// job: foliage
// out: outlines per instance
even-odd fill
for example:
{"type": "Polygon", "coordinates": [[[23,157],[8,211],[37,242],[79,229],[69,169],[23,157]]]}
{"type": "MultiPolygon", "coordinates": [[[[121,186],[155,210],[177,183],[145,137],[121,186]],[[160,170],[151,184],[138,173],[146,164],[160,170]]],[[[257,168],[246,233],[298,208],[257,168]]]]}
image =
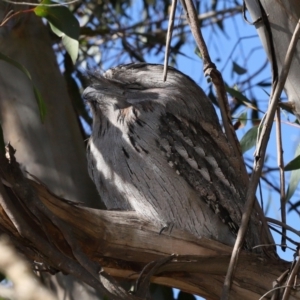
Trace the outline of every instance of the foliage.
{"type": "Polygon", "coordinates": [[[43,0],[40,5],[34,8],[34,12],[37,16],[46,18],[48,21],[52,30],[55,34],[61,38],[62,43],[66,49],[70,56],[74,64],[78,55],[78,48],[79,28],[79,24],[77,20],[70,11],[69,9],[63,6],[54,6],[56,7],[42,5],[45,4],[56,4],[56,2],[45,0],[43,0]]]}

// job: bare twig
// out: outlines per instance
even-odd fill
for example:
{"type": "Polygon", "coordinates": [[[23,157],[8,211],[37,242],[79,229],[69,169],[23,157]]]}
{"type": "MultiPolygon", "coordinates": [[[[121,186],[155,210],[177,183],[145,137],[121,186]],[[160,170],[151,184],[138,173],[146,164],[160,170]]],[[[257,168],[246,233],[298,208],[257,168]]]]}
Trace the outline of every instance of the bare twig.
{"type": "Polygon", "coordinates": [[[170,48],[170,44],[172,36],[174,24],[174,18],[177,4],[177,0],[173,0],[170,14],[166,39],[166,45],[164,62],[163,81],[166,81],[167,75],[168,60],[170,48]]]}
{"type": "Polygon", "coordinates": [[[274,243],[275,244],[265,244],[257,245],[251,248],[254,249],[261,247],[265,247],[276,246],[282,246],[280,247],[284,246],[289,249],[293,251],[294,251],[296,250],[292,248],[287,246],[287,245],[278,244],[274,243]]]}
{"type": "MultiPolygon", "coordinates": [[[[276,129],[277,151],[277,158],[278,166],[280,174],[280,197],[281,213],[281,217],[282,223],[286,224],[286,206],[285,185],[284,165],[283,156],[282,140],[281,131],[281,124],[280,109],[281,108],[277,107],[276,112],[276,129]]],[[[282,227],[282,231],[281,244],[284,245],[286,244],[286,229],[283,225],[282,227]]],[[[282,246],[282,250],[285,251],[286,247],[282,246]]]]}
{"type": "MultiPolygon", "coordinates": [[[[299,243],[298,241],[294,240],[286,235],[286,237],[285,235],[287,241],[288,241],[297,247],[298,247],[299,243]]],[[[280,235],[282,235],[282,231],[280,230],[279,230],[273,226],[271,225],[269,225],[269,228],[273,231],[279,234],[280,235]]]]}
{"type": "Polygon", "coordinates": [[[283,67],[279,77],[277,85],[273,88],[269,108],[266,117],[261,121],[263,122],[260,136],[255,155],[255,158],[252,176],[247,190],[246,201],[242,218],[241,224],[234,247],[224,283],[221,300],[229,299],[229,293],[234,272],[237,264],[239,252],[243,244],[244,237],[246,233],[249,220],[255,200],[255,194],[261,173],[265,156],[266,150],[275,114],[279,98],[285,84],[297,43],[300,33],[300,21],[298,21],[297,25],[288,48],[283,67]]]}
{"type": "Polygon", "coordinates": [[[294,233],[299,236],[300,236],[300,231],[299,231],[288,225],[287,224],[280,221],[276,220],[272,218],[266,217],[266,221],[277,225],[281,226],[290,231],[294,233]]]}
{"type": "Polygon", "coordinates": [[[281,274],[273,283],[273,288],[267,292],[262,296],[258,299],[260,300],[264,299],[266,296],[272,292],[274,292],[272,296],[271,300],[277,300],[278,298],[278,294],[279,290],[284,288],[286,286],[282,286],[282,283],[284,279],[287,275],[289,271],[290,270],[287,270],[281,274]]]}
{"type": "Polygon", "coordinates": [[[292,268],[291,272],[287,281],[286,287],[282,297],[282,300],[288,300],[290,295],[291,289],[294,285],[294,280],[298,273],[300,265],[299,249],[298,248],[297,259],[296,257],[296,262],[292,268]]]}
{"type": "Polygon", "coordinates": [[[198,18],[197,13],[192,0],[181,0],[183,6],[186,12],[187,19],[192,33],[200,52],[203,59],[204,67],[204,74],[210,76],[215,87],[220,108],[226,135],[228,139],[232,146],[236,156],[240,161],[240,166],[245,184],[248,182],[248,177],[244,163],[242,158],[242,154],[240,146],[232,123],[228,101],[227,95],[224,83],[221,73],[217,70],[215,65],[212,61],[208,52],[207,47],[202,35],[198,22],[198,18]]]}
{"type": "Polygon", "coordinates": [[[278,287],[282,286],[282,284],[285,278],[289,272],[289,269],[287,270],[280,275],[276,280],[276,281],[273,282],[273,289],[275,289],[276,287],[276,292],[275,290],[272,296],[271,300],[276,300],[280,298],[278,298],[279,294],[279,290],[277,289],[278,287]]]}
{"type": "Polygon", "coordinates": [[[24,13],[28,13],[33,11],[33,9],[26,9],[28,10],[23,10],[15,12],[11,11],[7,14],[1,22],[0,25],[0,27],[3,27],[9,20],[18,15],[24,13]]]}

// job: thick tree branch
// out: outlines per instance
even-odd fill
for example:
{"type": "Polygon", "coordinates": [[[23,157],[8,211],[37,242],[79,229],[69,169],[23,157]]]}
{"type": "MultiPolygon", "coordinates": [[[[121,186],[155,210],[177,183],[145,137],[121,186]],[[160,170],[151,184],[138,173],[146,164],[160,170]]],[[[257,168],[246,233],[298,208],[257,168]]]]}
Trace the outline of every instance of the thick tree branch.
{"type": "MultiPolygon", "coordinates": [[[[165,285],[179,288],[188,292],[201,295],[210,299],[218,299],[221,293],[223,278],[225,276],[232,248],[208,239],[199,239],[188,233],[174,228],[170,234],[158,234],[159,228],[150,223],[137,218],[135,212],[127,212],[105,211],[83,207],[62,199],[53,194],[43,185],[34,181],[16,179],[11,174],[11,165],[1,159],[1,176],[5,193],[1,189],[0,229],[10,235],[13,241],[17,241],[16,246],[26,255],[29,260],[38,262],[50,271],[55,270],[73,274],[98,289],[103,290],[102,284],[109,288],[112,295],[118,295],[124,299],[137,299],[131,294],[122,295],[114,278],[123,278],[137,280],[145,266],[149,265],[144,271],[137,293],[143,294],[149,281],[165,285]],[[22,223],[23,229],[21,236],[11,219],[15,218],[26,220],[22,223]],[[28,197],[33,197],[31,210],[39,210],[36,216],[25,208],[24,201],[29,201],[28,197]],[[24,183],[31,190],[26,199],[20,195],[24,183]],[[13,208],[4,203],[8,203],[19,210],[20,216],[7,213],[13,208]],[[41,227],[39,217],[42,211],[45,225],[41,227]],[[101,276],[96,277],[96,269],[100,270],[102,266],[101,276]],[[43,211],[38,209],[44,205],[43,211]],[[113,285],[118,290],[112,290],[113,285]]],[[[255,254],[243,252],[238,264],[236,276],[232,288],[232,299],[252,299],[260,296],[272,288],[272,282],[289,267],[289,263],[277,259],[269,260],[263,259],[255,254]]],[[[300,299],[299,292],[291,299],[300,299]]]]}

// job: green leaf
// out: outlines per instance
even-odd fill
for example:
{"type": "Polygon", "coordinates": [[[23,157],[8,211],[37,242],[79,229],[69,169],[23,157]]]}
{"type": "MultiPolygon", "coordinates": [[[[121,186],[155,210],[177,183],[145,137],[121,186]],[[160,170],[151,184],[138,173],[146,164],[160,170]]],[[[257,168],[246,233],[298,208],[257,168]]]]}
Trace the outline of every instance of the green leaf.
{"type": "Polygon", "coordinates": [[[286,194],[286,202],[290,200],[290,199],[294,193],[299,183],[300,179],[300,144],[299,144],[296,150],[295,154],[295,158],[286,165],[285,170],[286,171],[292,170],[290,180],[286,194]]]}
{"type": "Polygon", "coordinates": [[[42,122],[45,120],[46,112],[47,112],[46,110],[46,106],[44,101],[38,89],[36,89],[33,85],[33,87],[35,98],[37,101],[40,115],[42,122]]]}
{"type": "Polygon", "coordinates": [[[245,127],[247,123],[247,111],[242,112],[238,117],[238,119],[241,123],[242,127],[245,127]]]}
{"type": "Polygon", "coordinates": [[[246,133],[242,138],[240,142],[242,150],[243,154],[244,153],[249,150],[256,145],[257,136],[258,132],[258,126],[254,126],[246,132],[246,133]]]}
{"type": "Polygon", "coordinates": [[[228,87],[230,86],[225,86],[226,90],[231,96],[236,98],[238,101],[242,101],[242,102],[244,101],[248,103],[250,103],[252,102],[239,91],[233,88],[228,87]]]}
{"type": "Polygon", "coordinates": [[[244,68],[237,64],[238,63],[233,62],[232,65],[233,63],[232,67],[232,71],[239,75],[242,75],[246,73],[247,71],[248,70],[244,68]]]}
{"type": "Polygon", "coordinates": [[[234,124],[235,131],[236,130],[237,130],[245,127],[247,123],[247,110],[243,110],[243,111],[239,113],[232,116],[232,119],[235,120],[236,120],[234,124]]]}
{"type": "MultiPolygon", "coordinates": [[[[78,20],[74,16],[67,7],[63,6],[54,6],[56,7],[40,5],[34,9],[35,14],[40,17],[43,17],[47,19],[50,25],[52,31],[58,36],[62,38],[62,42],[70,56],[74,64],[78,55],[79,42],[78,41],[80,29],[78,20]]],[[[48,0],[45,0],[40,3],[43,4],[56,4],[56,2],[48,0]]]]}
{"type": "Polygon", "coordinates": [[[194,50],[194,52],[202,61],[203,58],[201,53],[198,47],[197,46],[194,50]]]}
{"type": "Polygon", "coordinates": [[[284,169],[286,171],[290,171],[300,169],[300,155],[299,155],[296,157],[287,164],[284,169]]]}
{"type": "MultiPolygon", "coordinates": [[[[35,87],[32,83],[34,94],[39,108],[40,118],[43,123],[46,115],[46,108],[45,103],[40,93],[35,87]]],[[[17,68],[29,78],[31,82],[32,82],[32,79],[30,74],[28,70],[21,64],[7,56],[1,53],[0,54],[0,59],[1,59],[12,65],[17,68]]]]}

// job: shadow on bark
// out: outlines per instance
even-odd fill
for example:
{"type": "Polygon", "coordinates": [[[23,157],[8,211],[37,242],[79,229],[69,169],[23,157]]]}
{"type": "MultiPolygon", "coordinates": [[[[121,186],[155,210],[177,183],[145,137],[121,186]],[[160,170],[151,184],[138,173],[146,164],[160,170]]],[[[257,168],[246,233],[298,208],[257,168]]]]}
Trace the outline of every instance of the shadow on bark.
{"type": "MultiPolygon", "coordinates": [[[[170,234],[158,234],[159,228],[146,221],[139,219],[134,212],[103,211],[84,207],[79,204],[62,199],[50,192],[46,186],[36,180],[30,180],[24,177],[14,156],[14,149],[9,144],[6,148],[6,157],[2,153],[0,160],[1,181],[0,186],[0,231],[8,235],[16,247],[32,262],[36,262],[39,268],[52,274],[59,272],[73,275],[112,299],[138,299],[147,297],[150,282],[178,288],[187,292],[200,295],[209,299],[219,299],[232,248],[212,240],[197,238],[186,232],[174,228],[170,234]],[[121,278],[131,279],[137,286],[134,294],[127,293],[117,282],[121,278]]],[[[256,299],[272,288],[272,284],[291,264],[279,259],[263,257],[253,253],[243,252],[240,256],[235,278],[232,286],[231,299],[256,299]]],[[[300,299],[300,293],[295,292],[290,299],[300,299]]]]}

